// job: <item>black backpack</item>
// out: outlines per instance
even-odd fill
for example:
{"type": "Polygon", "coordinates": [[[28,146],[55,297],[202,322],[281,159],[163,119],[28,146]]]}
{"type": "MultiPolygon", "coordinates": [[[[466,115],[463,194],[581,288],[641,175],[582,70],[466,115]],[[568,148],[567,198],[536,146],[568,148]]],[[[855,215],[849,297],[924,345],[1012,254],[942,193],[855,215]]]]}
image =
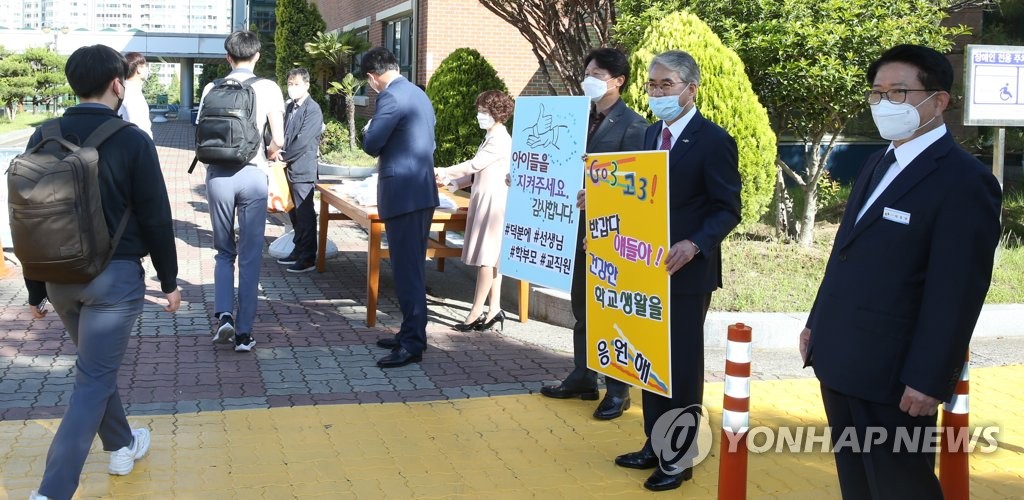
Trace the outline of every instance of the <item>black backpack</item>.
{"type": "Polygon", "coordinates": [[[254,76],[242,82],[226,78],[215,80],[213,87],[203,99],[195,133],[196,145],[196,156],[187,172],[192,173],[198,161],[219,166],[242,168],[254,158],[262,144],[262,136],[258,130],[256,118],[256,95],[252,85],[259,77],[254,76]]]}
{"type": "Polygon", "coordinates": [[[64,139],[60,127],[60,119],[49,120],[41,126],[42,139],[36,146],[13,159],[7,171],[10,223],[14,252],[22,265],[24,277],[31,280],[72,284],[89,282],[106,268],[126,227],[130,210],[126,210],[113,237],[110,235],[104,215],[98,176],[99,168],[99,146],[118,131],[133,124],[117,118],[108,120],[100,126],[79,146],[64,139]]]}

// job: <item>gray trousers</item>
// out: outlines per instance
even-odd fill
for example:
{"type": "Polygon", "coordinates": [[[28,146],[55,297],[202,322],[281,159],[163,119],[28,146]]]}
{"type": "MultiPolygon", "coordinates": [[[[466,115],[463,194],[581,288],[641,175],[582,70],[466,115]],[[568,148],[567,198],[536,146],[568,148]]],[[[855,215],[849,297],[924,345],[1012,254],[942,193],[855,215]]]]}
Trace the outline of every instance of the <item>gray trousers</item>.
{"type": "Polygon", "coordinates": [[[105,451],[113,451],[131,445],[133,437],[117,389],[118,374],[133,326],[142,310],[145,290],[143,269],[139,261],[113,260],[101,274],[87,284],[72,285],[47,283],[47,295],[77,348],[75,383],[67,408],[48,451],[44,475],[38,493],[56,499],[70,499],[78,486],[81,473],[94,438],[98,433],[105,451]]]}
{"type": "Polygon", "coordinates": [[[240,334],[251,334],[256,314],[259,279],[265,235],[268,183],[266,174],[255,166],[249,165],[239,169],[208,166],[206,182],[208,201],[216,252],[214,273],[215,289],[214,314],[234,311],[235,295],[235,263],[238,263],[238,309],[235,318],[235,329],[240,334]],[[234,229],[237,210],[239,233],[236,244],[234,229]]]}

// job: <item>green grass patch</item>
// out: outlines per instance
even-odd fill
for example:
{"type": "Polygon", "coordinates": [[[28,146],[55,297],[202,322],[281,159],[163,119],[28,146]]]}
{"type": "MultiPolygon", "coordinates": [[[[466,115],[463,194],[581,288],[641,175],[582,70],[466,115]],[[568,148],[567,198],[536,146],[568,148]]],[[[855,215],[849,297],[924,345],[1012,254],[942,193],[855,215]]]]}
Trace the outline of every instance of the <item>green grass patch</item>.
{"type": "Polygon", "coordinates": [[[797,245],[777,242],[768,236],[772,228],[760,224],[749,233],[733,235],[723,243],[723,288],[714,293],[711,308],[717,311],[768,312],[800,312],[809,310],[817,292],[838,225],[825,223],[819,225],[815,233],[815,245],[811,248],[803,248],[797,245]]]}
{"type": "Polygon", "coordinates": [[[371,167],[376,165],[376,159],[359,149],[353,150],[345,148],[323,154],[322,162],[337,165],[355,167],[371,167]]]}
{"type": "MultiPolygon", "coordinates": [[[[821,209],[815,232],[815,242],[813,248],[803,248],[774,241],[772,228],[764,224],[758,224],[747,233],[731,235],[723,244],[723,288],[714,293],[711,308],[718,311],[771,312],[805,312],[810,310],[817,292],[838,226],[836,222],[841,216],[843,208],[830,205],[821,209]]],[[[992,280],[986,304],[1024,303],[1024,186],[1007,184],[1003,202],[1003,219],[1004,233],[996,254],[992,280]]],[[[844,204],[845,197],[839,195],[837,203],[844,204]]]]}
{"type": "Polygon", "coordinates": [[[35,113],[21,112],[16,115],[14,120],[10,121],[0,112],[0,134],[3,134],[16,131],[21,129],[32,128],[55,116],[48,113],[35,113]]]}

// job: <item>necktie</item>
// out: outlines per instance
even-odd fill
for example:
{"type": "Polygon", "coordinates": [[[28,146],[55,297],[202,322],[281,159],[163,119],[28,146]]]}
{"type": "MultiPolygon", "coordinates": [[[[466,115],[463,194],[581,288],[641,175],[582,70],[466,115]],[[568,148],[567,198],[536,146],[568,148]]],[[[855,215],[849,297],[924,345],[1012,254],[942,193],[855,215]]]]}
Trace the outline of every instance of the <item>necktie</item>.
{"type": "Polygon", "coordinates": [[[669,129],[665,128],[662,133],[662,140],[659,150],[671,150],[671,141],[672,135],[669,129]]]}
{"type": "Polygon", "coordinates": [[[875,166],[871,176],[866,190],[863,195],[865,201],[870,198],[872,194],[879,184],[891,165],[896,162],[894,149],[890,149],[885,155],[875,166]]]}

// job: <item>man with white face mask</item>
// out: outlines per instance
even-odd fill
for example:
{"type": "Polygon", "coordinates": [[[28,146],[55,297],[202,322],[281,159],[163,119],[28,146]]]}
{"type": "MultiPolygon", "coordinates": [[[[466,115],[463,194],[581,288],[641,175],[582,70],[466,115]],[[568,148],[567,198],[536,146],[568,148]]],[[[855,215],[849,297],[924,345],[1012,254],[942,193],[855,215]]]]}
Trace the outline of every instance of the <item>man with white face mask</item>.
{"type": "Polygon", "coordinates": [[[314,185],[318,178],[318,168],[317,151],[323,127],[323,115],[318,103],[309,96],[309,72],[304,68],[293,68],[287,73],[287,92],[291,100],[286,106],[284,118],[285,142],[283,150],[279,151],[279,158],[287,163],[286,173],[294,207],[288,214],[294,231],[293,239],[294,247],[289,256],[278,260],[279,264],[288,265],[287,272],[303,273],[315,270],[316,244],[316,216],[313,197],[314,185]]]}
{"type": "Polygon", "coordinates": [[[944,125],[942,114],[950,103],[954,72],[947,58],[926,46],[900,45],[886,52],[868,68],[867,79],[873,88],[865,95],[880,135],[893,142],[868,160],[854,184],[814,306],[800,337],[800,354],[820,380],[822,398],[831,431],[840,485],[844,498],[943,498],[935,470],[934,447],[902,444],[895,436],[928,436],[937,421],[937,405],[950,401],[962,370],[973,330],[989,287],[995,249],[999,240],[1001,189],[988,168],[958,146],[944,125]],[[839,446],[851,439],[860,446],[839,446]]]}
{"type": "Polygon", "coordinates": [[[646,488],[657,491],[677,488],[692,476],[693,459],[670,453],[657,453],[656,445],[676,446],[673,437],[653,434],[656,421],[671,410],[688,408],[702,403],[704,375],[704,323],[713,291],[722,286],[720,244],[741,219],[740,182],[736,142],[725,130],[702,116],[694,104],[701,79],[699,67],[693,57],[682,51],[669,51],[656,56],[650,64],[646,87],[651,110],[661,119],[646,130],[644,149],[669,151],[670,214],[669,219],[671,246],[665,261],[665,269],[670,274],[672,398],[643,391],[644,430],[647,439],[641,450],[616,457],[616,464],[623,467],[655,470],[644,484],[646,488]]]}
{"type": "MultiPolygon", "coordinates": [[[[585,77],[581,84],[585,95],[591,98],[592,104],[586,152],[595,153],[642,150],[644,132],[649,123],[627,106],[620,97],[621,90],[628,82],[630,70],[627,55],[614,48],[600,48],[591,52],[584,61],[585,77]]],[[[541,393],[548,397],[563,399],[579,397],[585,400],[598,399],[597,376],[595,372],[587,368],[586,355],[586,271],[589,266],[584,249],[586,218],[582,211],[579,220],[577,245],[571,294],[571,308],[576,321],[573,329],[574,339],[574,369],[565,380],[558,384],[542,387],[541,393]]],[[[607,420],[619,417],[630,406],[629,385],[605,376],[607,393],[593,414],[596,419],[607,420]]],[[[582,209],[584,204],[580,201],[577,205],[582,209]]]]}

